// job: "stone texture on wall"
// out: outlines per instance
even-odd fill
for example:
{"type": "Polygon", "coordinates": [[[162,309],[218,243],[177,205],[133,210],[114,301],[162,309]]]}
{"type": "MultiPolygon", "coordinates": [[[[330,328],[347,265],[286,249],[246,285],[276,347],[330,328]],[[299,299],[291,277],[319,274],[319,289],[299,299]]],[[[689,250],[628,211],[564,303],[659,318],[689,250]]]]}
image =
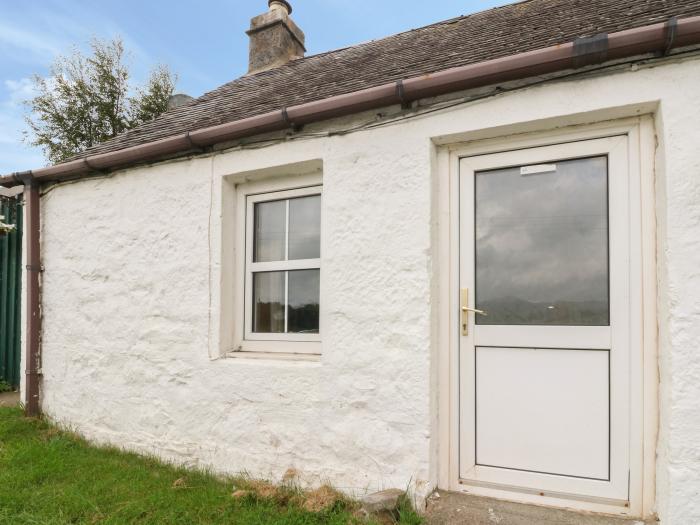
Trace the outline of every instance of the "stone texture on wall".
{"type": "MultiPolygon", "coordinates": [[[[226,151],[202,158],[131,169],[108,177],[56,187],[43,197],[44,328],[43,335],[43,408],[48,415],[92,439],[158,455],[184,464],[278,478],[292,466],[309,482],[329,481],[343,490],[362,492],[415,484],[420,495],[434,487],[438,476],[436,445],[436,405],[433,309],[437,307],[432,283],[438,268],[432,227],[438,216],[433,207],[434,140],[496,127],[503,136],[514,126],[595,111],[599,115],[635,114],[637,107],[657,107],[655,122],[659,136],[657,179],[661,408],[657,472],[657,506],[664,525],[700,523],[700,410],[700,210],[700,155],[697,145],[697,123],[700,119],[700,69],[694,60],[574,81],[550,83],[391,125],[348,135],[284,143],[261,149],[226,151]],[[318,362],[209,358],[217,344],[219,229],[221,209],[220,178],[228,174],[312,159],[323,159],[323,355],[318,362]]],[[[357,124],[359,117],[332,122],[333,126],[357,124]]]]}

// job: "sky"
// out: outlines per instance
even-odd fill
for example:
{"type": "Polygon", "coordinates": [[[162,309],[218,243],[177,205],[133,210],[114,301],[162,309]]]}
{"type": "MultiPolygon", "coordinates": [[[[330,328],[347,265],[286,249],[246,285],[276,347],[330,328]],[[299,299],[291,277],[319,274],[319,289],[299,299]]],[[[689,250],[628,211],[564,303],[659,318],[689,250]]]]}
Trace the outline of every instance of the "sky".
{"type": "MultiPolygon", "coordinates": [[[[75,46],[85,52],[92,37],[106,39],[121,36],[130,55],[129,59],[134,83],[141,83],[156,64],[167,64],[179,77],[176,91],[196,97],[244,74],[247,68],[248,37],[245,33],[251,18],[267,10],[267,0],[200,0],[196,2],[163,0],[0,0],[0,174],[40,167],[46,164],[41,151],[22,142],[25,108],[22,102],[32,95],[31,75],[47,76],[51,65],[57,56],[69,54],[75,46]]],[[[314,54],[375,39],[450,18],[479,11],[511,2],[500,0],[291,0],[294,9],[292,17],[305,33],[308,54],[314,54]]]]}

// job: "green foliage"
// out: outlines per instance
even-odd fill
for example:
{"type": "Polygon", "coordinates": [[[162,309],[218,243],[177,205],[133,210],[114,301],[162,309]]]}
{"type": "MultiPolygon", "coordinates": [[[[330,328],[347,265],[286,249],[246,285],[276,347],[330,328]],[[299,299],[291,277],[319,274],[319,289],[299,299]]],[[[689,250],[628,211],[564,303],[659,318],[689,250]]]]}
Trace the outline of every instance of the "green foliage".
{"type": "MultiPolygon", "coordinates": [[[[135,525],[178,524],[280,525],[378,525],[353,517],[351,503],[346,503],[321,488],[302,497],[296,488],[272,485],[246,478],[223,479],[202,471],[195,471],[168,465],[154,459],[110,448],[95,447],[73,434],[61,431],[44,421],[24,417],[20,409],[0,407],[0,524],[33,524],[52,525],[75,524],[130,524],[135,525]],[[309,510],[309,503],[330,501],[333,505],[319,505],[323,510],[314,512],[309,510]],[[233,497],[232,492],[243,489],[243,497],[233,497]]],[[[399,511],[401,522],[416,525],[420,522],[407,501],[399,511]]]]}
{"type": "MultiPolygon", "coordinates": [[[[0,380],[0,393],[10,392],[14,391],[13,387],[11,385],[6,382],[2,380],[0,380]]],[[[1,236],[3,234],[1,233],[0,233],[1,236]]]]}
{"type": "Polygon", "coordinates": [[[132,88],[129,82],[130,77],[129,70],[125,62],[126,54],[122,40],[117,38],[111,41],[95,40],[91,42],[92,55],[86,56],[76,49],[68,56],[58,57],[51,68],[49,77],[45,78],[35,75],[33,79],[36,96],[26,102],[30,113],[26,119],[30,131],[25,138],[28,143],[42,148],[47,160],[54,164],[70,158],[88,148],[158,116],[166,110],[169,97],[173,94],[177,78],[164,66],[159,66],[154,69],[144,87],[132,88]]]}
{"type": "Polygon", "coordinates": [[[408,493],[399,500],[396,512],[397,514],[397,522],[402,525],[420,525],[424,523],[423,518],[418,514],[416,512],[412,503],[409,498],[408,493]]]}

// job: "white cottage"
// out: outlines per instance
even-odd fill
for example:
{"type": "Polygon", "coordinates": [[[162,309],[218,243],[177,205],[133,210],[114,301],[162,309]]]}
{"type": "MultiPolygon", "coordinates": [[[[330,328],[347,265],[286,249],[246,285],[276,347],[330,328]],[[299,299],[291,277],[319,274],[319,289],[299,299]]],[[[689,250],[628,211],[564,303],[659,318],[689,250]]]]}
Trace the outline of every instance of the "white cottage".
{"type": "Polygon", "coordinates": [[[531,0],[447,21],[345,49],[304,58],[304,39],[285,0],[270,0],[270,11],[251,21],[251,72],[65,164],[0,177],[0,185],[25,187],[27,256],[24,391],[29,412],[40,411],[94,439],[191,465],[277,478],[291,466],[309,483],[324,481],[351,492],[410,486],[420,500],[437,488],[546,506],[641,518],[658,515],[664,525],[700,524],[700,0],[531,0]]]}

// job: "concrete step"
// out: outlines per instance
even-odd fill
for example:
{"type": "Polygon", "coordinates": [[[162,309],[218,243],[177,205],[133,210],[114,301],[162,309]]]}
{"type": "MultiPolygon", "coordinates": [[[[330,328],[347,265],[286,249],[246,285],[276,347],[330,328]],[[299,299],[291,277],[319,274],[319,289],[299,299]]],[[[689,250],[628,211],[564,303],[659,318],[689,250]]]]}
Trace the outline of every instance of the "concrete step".
{"type": "Polygon", "coordinates": [[[429,497],[426,518],[426,525],[649,525],[656,524],[656,520],[650,521],[593,514],[504,501],[490,498],[458,493],[439,491],[436,495],[429,497]]]}

